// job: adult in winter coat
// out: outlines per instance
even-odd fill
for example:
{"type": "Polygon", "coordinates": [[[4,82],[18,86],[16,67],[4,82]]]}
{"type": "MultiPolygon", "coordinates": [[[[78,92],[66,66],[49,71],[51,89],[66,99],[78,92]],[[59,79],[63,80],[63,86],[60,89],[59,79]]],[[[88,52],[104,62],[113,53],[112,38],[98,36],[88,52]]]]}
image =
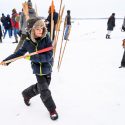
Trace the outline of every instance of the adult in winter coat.
{"type": "Polygon", "coordinates": [[[71,21],[70,10],[67,10],[67,14],[65,18],[64,26],[65,28],[64,39],[67,40],[68,40],[69,35],[71,27],[71,21]]]}
{"type": "Polygon", "coordinates": [[[5,17],[5,22],[4,26],[5,30],[3,38],[5,38],[5,37],[8,31],[9,37],[10,39],[12,35],[12,28],[10,15],[8,14],[6,18],[5,17]]]}
{"type": "Polygon", "coordinates": [[[119,68],[125,67],[125,39],[123,39],[123,44],[122,45],[124,49],[123,58],[122,56],[121,65],[119,68]]]}
{"type": "MultiPolygon", "coordinates": [[[[58,115],[56,111],[56,106],[51,95],[51,91],[49,89],[49,85],[51,80],[51,76],[53,61],[53,50],[50,50],[50,51],[32,56],[29,59],[31,60],[31,64],[33,71],[34,74],[36,75],[37,83],[29,87],[22,92],[23,97],[26,105],[29,106],[30,104],[29,102],[31,98],[39,94],[40,94],[41,99],[46,107],[50,114],[50,118],[55,121],[58,117],[58,115]]],[[[39,18],[33,18],[28,20],[27,24],[29,35],[29,39],[26,39],[23,45],[18,51],[6,58],[2,63],[3,65],[7,65],[4,61],[7,60],[17,57],[21,56],[28,52],[31,53],[37,50],[39,50],[43,49],[47,47],[52,47],[52,42],[47,34],[47,30],[44,21],[39,18]]]]}
{"type": "Polygon", "coordinates": [[[111,30],[112,32],[115,26],[115,13],[111,13],[113,14],[109,17],[107,24],[107,31],[108,31],[106,35],[106,39],[110,39],[111,30]]]}
{"type": "Polygon", "coordinates": [[[15,42],[12,43],[18,43],[18,39],[19,31],[19,17],[20,17],[15,8],[14,10],[13,8],[12,13],[11,21],[12,27],[14,32],[15,42]]]}
{"type": "Polygon", "coordinates": [[[0,43],[2,43],[2,31],[1,22],[0,25],[0,43]]]}
{"type": "MultiPolygon", "coordinates": [[[[46,20],[47,27],[48,33],[51,37],[51,7],[50,5],[48,12],[49,14],[46,20]]],[[[52,40],[54,40],[55,32],[56,25],[58,20],[58,14],[55,10],[55,9],[54,7],[53,19],[54,23],[53,30],[52,40]]]]}
{"type": "Polygon", "coordinates": [[[124,16],[122,27],[121,31],[125,31],[125,18],[124,16]]]}
{"type": "Polygon", "coordinates": [[[4,28],[5,23],[6,15],[5,17],[4,13],[2,13],[1,21],[4,28]]]}
{"type": "Polygon", "coordinates": [[[27,36],[26,28],[27,24],[27,20],[30,18],[36,17],[36,13],[34,9],[32,8],[32,4],[31,0],[28,0],[27,5],[28,3],[28,8],[29,14],[28,12],[28,16],[27,18],[23,11],[21,12],[20,19],[20,29],[21,35],[20,40],[14,52],[18,51],[18,50],[22,45],[27,36]]]}

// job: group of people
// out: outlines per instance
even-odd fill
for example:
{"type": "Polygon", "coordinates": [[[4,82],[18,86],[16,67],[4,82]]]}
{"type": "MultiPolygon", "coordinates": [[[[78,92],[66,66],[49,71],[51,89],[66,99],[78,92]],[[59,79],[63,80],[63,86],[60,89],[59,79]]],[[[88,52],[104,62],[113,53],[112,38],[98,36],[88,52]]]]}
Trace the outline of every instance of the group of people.
{"type": "MultiPolygon", "coordinates": [[[[49,14],[46,20],[45,21],[41,18],[36,16],[36,11],[32,8],[32,4],[31,0],[28,0],[28,15],[25,15],[24,10],[21,12],[19,17],[15,9],[12,10],[12,16],[11,21],[13,21],[12,25],[14,29],[15,42],[17,43],[18,42],[18,44],[13,54],[12,54],[5,59],[0,63],[3,65],[7,66],[12,62],[6,62],[6,61],[23,55],[28,52],[30,53],[49,47],[53,48],[53,44],[55,30],[58,19],[58,13],[54,10],[53,16],[54,24],[53,38],[51,41],[50,37],[51,31],[50,32],[51,22],[50,24],[51,18],[51,14],[50,9],[51,11],[51,5],[49,9],[49,14]],[[18,39],[17,35],[21,31],[20,40],[19,42],[18,39]]],[[[58,119],[58,114],[56,110],[56,105],[52,97],[49,87],[51,80],[52,69],[53,63],[53,49],[49,50],[49,51],[32,56],[27,58],[31,61],[32,70],[36,77],[37,83],[32,85],[24,90],[22,93],[23,99],[24,99],[24,103],[28,106],[30,106],[30,102],[31,98],[39,94],[42,101],[49,112],[50,117],[53,121],[54,120],[58,119]]],[[[68,38],[68,34],[69,24],[71,27],[71,19],[70,12],[68,9],[67,13],[65,25],[66,29],[65,38],[66,41],[68,38]]]]}
{"type": "MultiPolygon", "coordinates": [[[[111,13],[113,14],[108,18],[107,25],[107,31],[108,31],[106,35],[106,39],[110,39],[110,35],[113,30],[115,26],[115,13],[111,13]]],[[[121,65],[118,67],[121,68],[125,67],[125,51],[124,49],[123,55],[121,61],[121,65]]],[[[124,32],[125,32],[125,17],[124,17],[122,26],[121,31],[124,32]]],[[[123,41],[122,45],[125,50],[125,39],[123,39],[122,43],[123,41]]]]}
{"type": "MultiPolygon", "coordinates": [[[[12,11],[12,15],[11,18],[9,14],[6,15],[8,16],[5,16],[2,12],[1,22],[3,27],[1,31],[0,31],[2,35],[3,32],[3,39],[5,39],[7,33],[7,31],[10,39],[14,33],[15,41],[18,42],[18,34],[20,38],[19,25],[19,20],[20,16],[17,12],[16,9],[13,9],[12,11]]],[[[2,41],[2,37],[1,35],[1,39],[2,41]]]]}

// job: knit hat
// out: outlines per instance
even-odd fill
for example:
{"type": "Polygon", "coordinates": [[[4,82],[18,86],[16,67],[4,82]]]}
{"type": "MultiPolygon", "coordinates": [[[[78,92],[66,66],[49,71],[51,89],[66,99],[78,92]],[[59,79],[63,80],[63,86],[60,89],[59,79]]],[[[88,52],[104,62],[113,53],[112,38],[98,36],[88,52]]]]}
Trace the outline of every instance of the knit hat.
{"type": "Polygon", "coordinates": [[[27,29],[29,33],[30,31],[31,39],[33,42],[37,42],[36,41],[34,37],[34,29],[37,27],[42,27],[43,29],[43,33],[42,38],[46,36],[47,32],[47,29],[44,21],[39,17],[33,17],[35,18],[30,18],[27,22],[27,29]]]}
{"type": "Polygon", "coordinates": [[[67,10],[67,14],[70,14],[70,10],[67,10]]]}
{"type": "Polygon", "coordinates": [[[28,6],[32,7],[32,3],[31,0],[28,0],[27,4],[28,2],[28,6]]]}
{"type": "Polygon", "coordinates": [[[16,13],[17,12],[15,8],[13,10],[12,8],[12,13],[16,13]]]}
{"type": "Polygon", "coordinates": [[[28,31],[31,30],[36,21],[41,20],[41,18],[39,17],[35,17],[28,19],[27,24],[27,29],[28,31]]]}

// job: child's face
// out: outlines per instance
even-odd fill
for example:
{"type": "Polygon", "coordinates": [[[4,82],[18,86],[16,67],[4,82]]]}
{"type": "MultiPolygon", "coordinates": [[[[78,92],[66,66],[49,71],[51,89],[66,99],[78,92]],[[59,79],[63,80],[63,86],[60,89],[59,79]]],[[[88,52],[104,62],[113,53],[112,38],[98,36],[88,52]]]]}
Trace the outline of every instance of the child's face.
{"type": "Polygon", "coordinates": [[[43,32],[43,28],[41,27],[36,27],[34,30],[34,32],[35,38],[40,37],[42,37],[43,32]]]}

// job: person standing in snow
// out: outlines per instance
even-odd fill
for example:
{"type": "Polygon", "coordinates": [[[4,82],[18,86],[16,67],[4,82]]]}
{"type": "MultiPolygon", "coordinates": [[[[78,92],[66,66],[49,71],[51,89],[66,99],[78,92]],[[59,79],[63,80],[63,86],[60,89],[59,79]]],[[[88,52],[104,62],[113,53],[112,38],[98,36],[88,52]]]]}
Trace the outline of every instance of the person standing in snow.
{"type": "Polygon", "coordinates": [[[2,32],[4,33],[4,29],[6,16],[5,17],[4,13],[2,13],[1,22],[2,22],[3,30],[2,32]]]}
{"type": "MultiPolygon", "coordinates": [[[[56,111],[56,106],[53,100],[49,86],[51,81],[51,77],[53,61],[53,50],[50,50],[50,51],[42,53],[29,57],[28,58],[30,61],[31,59],[31,65],[33,70],[33,74],[35,74],[37,81],[37,83],[32,85],[23,91],[22,94],[24,99],[24,103],[28,106],[30,106],[30,102],[31,98],[39,94],[42,101],[49,112],[50,116],[51,119],[54,120],[58,119],[58,115],[56,111]]],[[[21,56],[28,52],[31,53],[35,51],[43,49],[48,47],[52,47],[52,42],[50,38],[47,33],[47,28],[46,30],[45,22],[38,17],[34,18],[32,18],[27,21],[27,28],[29,35],[29,37],[25,40],[23,45],[22,46],[18,51],[11,55],[1,62],[2,65],[8,65],[9,63],[7,64],[3,61],[6,61],[13,58],[21,56]]]]}
{"type": "Polygon", "coordinates": [[[125,67],[125,39],[121,40],[123,41],[122,45],[124,49],[123,58],[122,56],[121,65],[119,68],[121,68],[125,67]]]}
{"type": "Polygon", "coordinates": [[[107,24],[107,31],[108,31],[106,35],[106,39],[110,39],[111,32],[112,32],[115,26],[115,13],[111,13],[113,14],[109,17],[107,24]]]}
{"type": "Polygon", "coordinates": [[[68,40],[69,35],[71,27],[71,21],[70,10],[67,10],[67,14],[65,18],[64,26],[65,28],[64,39],[67,40],[68,40]]]}
{"type": "Polygon", "coordinates": [[[12,13],[11,22],[14,34],[15,40],[16,41],[12,43],[18,43],[19,27],[19,19],[20,17],[15,8],[13,10],[12,8],[12,13]]]}
{"type": "Polygon", "coordinates": [[[32,8],[32,4],[31,0],[28,0],[27,5],[28,3],[28,12],[29,10],[28,16],[25,15],[23,11],[23,9],[20,15],[20,29],[21,35],[20,40],[14,52],[18,51],[19,49],[22,45],[27,36],[26,28],[27,24],[27,21],[29,18],[36,17],[36,13],[34,9],[32,8]]]}
{"type": "Polygon", "coordinates": [[[125,29],[125,18],[124,16],[122,27],[121,31],[123,31],[124,33],[125,29]]]}
{"type": "MultiPolygon", "coordinates": [[[[49,36],[51,36],[51,7],[50,5],[48,12],[49,14],[46,20],[45,21],[46,23],[49,36]]],[[[55,30],[58,19],[58,14],[55,10],[55,6],[54,8],[53,19],[54,23],[53,30],[53,35],[52,40],[54,40],[55,34],[55,30]]]]}
{"type": "Polygon", "coordinates": [[[10,16],[9,13],[5,19],[5,23],[4,26],[5,30],[3,38],[5,38],[5,37],[8,31],[9,37],[10,39],[12,35],[11,36],[12,28],[10,16]]]}
{"type": "Polygon", "coordinates": [[[0,43],[2,43],[2,27],[0,22],[0,43]]]}

